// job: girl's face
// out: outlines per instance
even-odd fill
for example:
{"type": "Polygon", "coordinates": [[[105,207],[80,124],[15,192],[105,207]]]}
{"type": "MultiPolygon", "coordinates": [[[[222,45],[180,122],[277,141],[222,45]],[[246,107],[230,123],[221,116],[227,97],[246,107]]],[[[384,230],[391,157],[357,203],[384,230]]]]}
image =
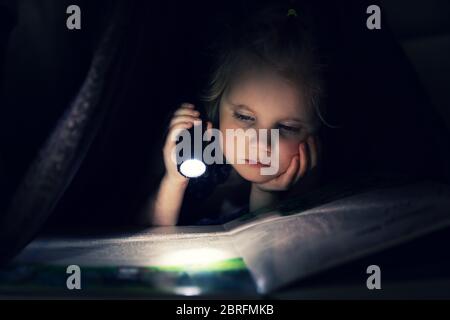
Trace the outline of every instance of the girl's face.
{"type": "Polygon", "coordinates": [[[228,129],[256,129],[258,140],[245,139],[245,148],[237,149],[237,135],[234,140],[234,149],[228,144],[225,138],[222,146],[224,155],[238,173],[246,180],[256,183],[264,183],[285,172],[290,164],[292,158],[299,153],[299,144],[305,140],[312,128],[314,114],[306,105],[301,89],[279,76],[272,73],[254,73],[241,78],[228,92],[222,99],[220,109],[220,129],[224,138],[228,129]],[[270,156],[272,150],[270,138],[265,144],[264,138],[260,140],[259,129],[268,129],[268,137],[270,137],[270,129],[279,129],[279,171],[273,175],[261,175],[261,164],[257,165],[247,163],[239,164],[229,159],[239,159],[248,160],[250,155],[250,149],[264,152],[270,156]]]}

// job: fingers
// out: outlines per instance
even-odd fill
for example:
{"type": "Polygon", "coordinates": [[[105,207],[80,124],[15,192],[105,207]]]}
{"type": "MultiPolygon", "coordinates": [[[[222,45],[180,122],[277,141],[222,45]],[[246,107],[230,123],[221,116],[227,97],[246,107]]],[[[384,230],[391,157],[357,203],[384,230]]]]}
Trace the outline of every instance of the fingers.
{"type": "Polygon", "coordinates": [[[310,165],[310,169],[314,169],[317,165],[318,161],[318,139],[314,136],[310,136],[309,138],[308,136],[307,142],[309,150],[310,165]]]}
{"type": "MultiPolygon", "coordinates": [[[[176,144],[178,138],[183,130],[187,130],[196,125],[201,125],[200,112],[196,110],[194,105],[189,103],[183,103],[180,108],[175,111],[170,123],[169,126],[166,140],[165,149],[173,148],[176,144]]],[[[210,126],[210,124],[207,125],[210,126]]]]}
{"type": "Polygon", "coordinates": [[[283,189],[287,189],[293,183],[297,173],[299,169],[300,162],[299,160],[299,156],[294,156],[291,160],[291,161],[285,173],[281,175],[278,177],[280,186],[283,186],[283,189]]]}
{"type": "Polygon", "coordinates": [[[191,104],[183,103],[180,108],[175,111],[173,116],[169,125],[169,129],[170,128],[179,123],[186,122],[191,122],[200,121],[200,112],[194,109],[195,107],[191,104]]]}
{"type": "Polygon", "coordinates": [[[171,147],[175,146],[178,137],[183,130],[187,130],[191,128],[194,124],[193,122],[180,122],[182,123],[178,123],[171,127],[168,133],[165,147],[171,147]]]}
{"type": "Polygon", "coordinates": [[[179,123],[183,123],[183,122],[187,123],[191,122],[193,123],[197,121],[201,121],[199,117],[188,115],[179,115],[181,116],[177,116],[173,117],[169,125],[169,127],[173,127],[175,125],[179,123]]]}
{"type": "Polygon", "coordinates": [[[315,136],[310,136],[307,140],[299,145],[300,167],[296,177],[294,182],[296,182],[300,179],[305,176],[306,172],[313,169],[317,166],[319,160],[320,152],[320,143],[319,139],[315,136]]]}
{"type": "Polygon", "coordinates": [[[195,107],[193,104],[189,103],[185,103],[187,102],[181,104],[181,108],[183,108],[194,109],[195,107]]]}
{"type": "Polygon", "coordinates": [[[201,123],[200,114],[192,104],[181,104],[181,107],[175,111],[168,127],[165,144],[163,148],[163,153],[166,170],[166,174],[171,177],[184,182],[187,178],[183,177],[177,170],[177,161],[176,148],[180,135],[184,140],[188,132],[187,130],[192,128],[192,127],[201,123]]]}
{"type": "Polygon", "coordinates": [[[296,182],[305,175],[308,168],[308,156],[305,142],[304,142],[299,145],[299,154],[300,164],[299,169],[296,176],[295,181],[296,182]]]}
{"type": "Polygon", "coordinates": [[[174,172],[177,170],[176,167],[177,162],[176,159],[176,145],[178,138],[182,132],[189,129],[193,126],[193,122],[187,123],[183,122],[177,124],[172,127],[168,133],[167,138],[165,144],[163,148],[163,152],[165,165],[168,172],[174,172]]]}
{"type": "Polygon", "coordinates": [[[174,112],[174,116],[180,116],[185,115],[198,116],[200,115],[199,111],[195,110],[193,105],[185,104],[184,103],[181,107],[174,112]]]}

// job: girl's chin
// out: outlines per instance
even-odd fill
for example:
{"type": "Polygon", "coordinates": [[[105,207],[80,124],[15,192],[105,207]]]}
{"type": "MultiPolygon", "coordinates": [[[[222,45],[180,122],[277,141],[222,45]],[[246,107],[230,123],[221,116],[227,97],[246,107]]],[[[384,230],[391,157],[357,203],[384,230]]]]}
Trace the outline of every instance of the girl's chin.
{"type": "Polygon", "coordinates": [[[261,172],[260,168],[249,167],[248,165],[233,165],[234,168],[241,177],[250,182],[259,184],[267,182],[274,178],[274,176],[270,175],[262,175],[261,172]]]}

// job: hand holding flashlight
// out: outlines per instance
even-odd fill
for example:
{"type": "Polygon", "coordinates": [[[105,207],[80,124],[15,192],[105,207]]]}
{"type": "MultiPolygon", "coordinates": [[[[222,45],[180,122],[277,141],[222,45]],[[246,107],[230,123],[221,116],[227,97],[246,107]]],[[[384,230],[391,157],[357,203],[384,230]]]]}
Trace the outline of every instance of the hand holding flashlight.
{"type": "MultiPolygon", "coordinates": [[[[202,174],[202,168],[198,168],[204,163],[194,163],[191,161],[184,164],[178,164],[174,162],[173,153],[174,153],[177,141],[176,137],[180,130],[191,130],[195,125],[199,125],[201,123],[200,112],[195,109],[194,105],[187,103],[183,103],[179,109],[175,111],[170,123],[168,132],[163,150],[164,161],[166,170],[166,179],[176,184],[187,184],[190,177],[194,177],[202,174]],[[189,170],[197,170],[196,174],[191,176],[185,173],[181,174],[180,172],[182,167],[185,167],[189,170]]],[[[208,128],[212,127],[212,123],[208,123],[208,128]]]]}
{"type": "Polygon", "coordinates": [[[166,172],[160,183],[158,190],[149,200],[143,210],[141,221],[142,224],[153,226],[172,226],[177,224],[179,214],[181,209],[185,191],[190,180],[178,172],[177,164],[173,159],[173,154],[176,148],[177,140],[177,135],[180,130],[188,130],[194,126],[194,122],[199,121],[200,113],[194,109],[193,104],[183,104],[174,114],[169,125],[168,131],[163,149],[163,156],[166,172]]]}

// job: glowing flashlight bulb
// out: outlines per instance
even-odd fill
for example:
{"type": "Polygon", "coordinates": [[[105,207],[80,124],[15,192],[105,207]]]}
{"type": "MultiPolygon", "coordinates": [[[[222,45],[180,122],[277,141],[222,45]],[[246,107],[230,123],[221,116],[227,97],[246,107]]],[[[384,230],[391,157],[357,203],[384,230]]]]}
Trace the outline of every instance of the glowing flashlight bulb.
{"type": "Polygon", "coordinates": [[[191,178],[195,178],[200,176],[204,174],[206,170],[206,166],[202,161],[195,159],[191,159],[184,161],[180,166],[180,172],[186,177],[191,178]]]}

